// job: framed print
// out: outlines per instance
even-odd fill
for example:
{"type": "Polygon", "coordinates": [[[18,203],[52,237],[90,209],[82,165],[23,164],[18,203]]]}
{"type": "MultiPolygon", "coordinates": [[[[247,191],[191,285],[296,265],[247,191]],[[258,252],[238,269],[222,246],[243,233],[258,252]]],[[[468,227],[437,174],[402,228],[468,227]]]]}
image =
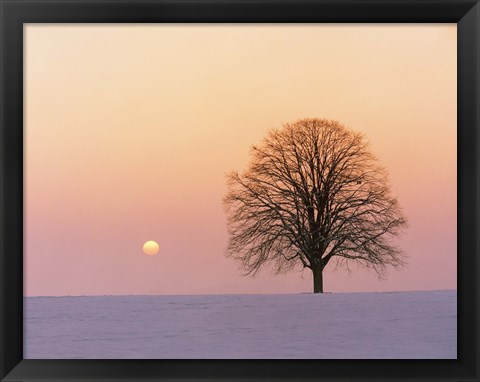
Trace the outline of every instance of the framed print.
{"type": "Polygon", "coordinates": [[[1,194],[1,380],[170,380],[174,379],[259,380],[478,380],[478,230],[479,26],[480,6],[477,1],[381,2],[199,1],[195,2],[143,1],[2,1],[1,194]]]}

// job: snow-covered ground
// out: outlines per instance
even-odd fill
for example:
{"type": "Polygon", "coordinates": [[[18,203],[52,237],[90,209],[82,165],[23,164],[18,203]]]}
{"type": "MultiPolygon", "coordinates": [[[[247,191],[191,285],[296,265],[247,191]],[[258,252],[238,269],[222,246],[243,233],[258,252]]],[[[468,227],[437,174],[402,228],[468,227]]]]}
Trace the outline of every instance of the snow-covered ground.
{"type": "Polygon", "coordinates": [[[109,296],[87,297],[39,297],[25,298],[25,333],[24,358],[230,358],[407,358],[457,358],[457,291],[433,291],[428,292],[359,293],[276,295],[209,295],[187,296],[109,296]]]}

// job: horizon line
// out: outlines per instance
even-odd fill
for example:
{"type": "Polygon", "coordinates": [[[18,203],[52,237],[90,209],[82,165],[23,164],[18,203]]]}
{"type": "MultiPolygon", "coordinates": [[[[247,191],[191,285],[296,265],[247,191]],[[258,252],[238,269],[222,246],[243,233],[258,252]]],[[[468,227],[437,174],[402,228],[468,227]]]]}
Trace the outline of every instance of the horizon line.
{"type": "Polygon", "coordinates": [[[190,294],[109,294],[87,295],[24,295],[23,298],[63,298],[68,297],[72,298],[87,297],[153,297],[176,296],[232,296],[255,295],[304,295],[308,294],[311,295],[334,294],[357,294],[390,293],[388,294],[397,293],[411,293],[434,292],[458,292],[457,288],[453,289],[435,289],[413,290],[397,290],[375,291],[368,291],[332,292],[317,293],[309,292],[285,293],[214,293],[210,294],[206,293],[190,294]]]}

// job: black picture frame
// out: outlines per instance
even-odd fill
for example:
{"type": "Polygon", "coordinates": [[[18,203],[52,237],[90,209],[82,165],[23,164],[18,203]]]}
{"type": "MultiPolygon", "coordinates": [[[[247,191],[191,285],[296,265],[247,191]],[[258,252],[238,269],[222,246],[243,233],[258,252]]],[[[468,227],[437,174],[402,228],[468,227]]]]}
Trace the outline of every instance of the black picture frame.
{"type": "Polygon", "coordinates": [[[479,381],[478,345],[479,277],[479,168],[480,10],[479,0],[272,0],[60,0],[0,0],[1,28],[1,138],[0,273],[1,281],[0,381],[143,380],[227,380],[234,381],[371,380],[422,381],[426,380],[479,381]],[[23,23],[151,23],[155,22],[212,23],[358,23],[458,23],[458,243],[458,360],[23,360],[23,349],[23,23]]]}

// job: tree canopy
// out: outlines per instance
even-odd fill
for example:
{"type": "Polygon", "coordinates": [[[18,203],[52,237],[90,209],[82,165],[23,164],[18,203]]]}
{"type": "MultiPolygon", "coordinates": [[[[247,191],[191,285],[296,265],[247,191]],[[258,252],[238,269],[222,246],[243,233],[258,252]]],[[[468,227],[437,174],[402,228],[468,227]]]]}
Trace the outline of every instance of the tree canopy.
{"type": "Polygon", "coordinates": [[[404,264],[402,251],[392,243],[392,239],[400,234],[406,223],[397,200],[391,193],[387,172],[371,152],[364,135],[348,129],[339,122],[322,119],[302,119],[270,131],[260,144],[252,147],[250,164],[244,172],[231,172],[228,176],[228,189],[224,202],[227,218],[229,238],[227,256],[237,260],[245,273],[254,275],[265,264],[271,264],[277,272],[285,272],[299,267],[312,269],[314,277],[314,292],[323,292],[323,270],[334,258],[338,266],[347,266],[351,263],[357,263],[374,270],[381,277],[385,276],[388,266],[398,267],[404,264]]]}

